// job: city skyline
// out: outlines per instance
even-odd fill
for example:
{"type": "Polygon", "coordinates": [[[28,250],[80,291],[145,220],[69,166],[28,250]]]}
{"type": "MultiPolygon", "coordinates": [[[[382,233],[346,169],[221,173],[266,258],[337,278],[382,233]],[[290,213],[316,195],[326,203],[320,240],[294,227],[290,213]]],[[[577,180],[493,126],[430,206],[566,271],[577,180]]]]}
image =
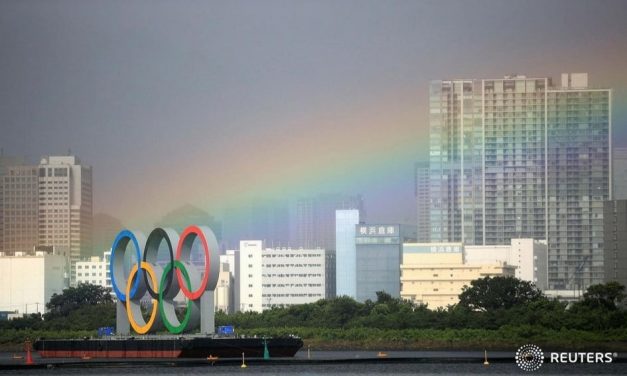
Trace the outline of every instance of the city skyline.
{"type": "Polygon", "coordinates": [[[589,2],[568,1],[503,3],[490,1],[391,3],[364,7],[358,2],[294,4],[193,4],[183,9],[167,3],[155,3],[147,13],[146,3],[122,4],[104,3],[87,5],[71,1],[48,4],[5,2],[0,5],[0,44],[5,58],[0,63],[2,142],[5,154],[37,160],[43,155],[61,155],[69,148],[94,168],[94,211],[110,214],[129,226],[150,226],[152,221],[185,204],[195,205],[220,219],[222,209],[255,197],[295,199],[325,193],[363,194],[370,222],[415,222],[414,191],[414,162],[425,159],[428,139],[428,83],[432,79],[464,77],[490,78],[514,72],[557,79],[562,72],[589,72],[591,83],[613,88],[614,146],[627,146],[626,75],[620,64],[626,56],[625,2],[605,2],[603,8],[589,2]],[[472,44],[462,35],[473,35],[472,44]]]}

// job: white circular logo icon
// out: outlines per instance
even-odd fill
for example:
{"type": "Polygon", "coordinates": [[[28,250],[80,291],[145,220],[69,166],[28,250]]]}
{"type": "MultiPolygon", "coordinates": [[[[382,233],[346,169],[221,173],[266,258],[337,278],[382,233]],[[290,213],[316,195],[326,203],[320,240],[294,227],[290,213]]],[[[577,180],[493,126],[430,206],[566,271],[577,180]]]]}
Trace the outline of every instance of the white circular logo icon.
{"type": "Polygon", "coordinates": [[[522,370],[527,371],[535,371],[539,369],[542,365],[544,361],[544,355],[542,351],[537,345],[528,344],[520,347],[517,351],[515,355],[515,359],[517,364],[522,370]]]}

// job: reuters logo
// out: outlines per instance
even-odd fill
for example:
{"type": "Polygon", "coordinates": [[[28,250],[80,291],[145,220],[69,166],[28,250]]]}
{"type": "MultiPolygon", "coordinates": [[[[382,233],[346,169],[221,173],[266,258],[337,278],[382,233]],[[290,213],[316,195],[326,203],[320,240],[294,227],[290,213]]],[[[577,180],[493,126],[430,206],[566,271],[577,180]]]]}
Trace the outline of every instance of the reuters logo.
{"type": "Polygon", "coordinates": [[[544,355],[542,351],[537,345],[528,344],[520,347],[517,351],[515,355],[516,363],[522,370],[527,371],[535,371],[539,369],[542,365],[544,361],[544,355]]]}

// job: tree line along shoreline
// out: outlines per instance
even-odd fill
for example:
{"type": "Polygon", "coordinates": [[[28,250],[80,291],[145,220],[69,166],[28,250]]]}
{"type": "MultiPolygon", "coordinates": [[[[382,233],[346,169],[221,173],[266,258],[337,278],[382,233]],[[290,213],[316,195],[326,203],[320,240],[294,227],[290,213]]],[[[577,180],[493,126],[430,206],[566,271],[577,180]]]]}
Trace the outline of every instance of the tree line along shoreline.
{"type": "MultiPolygon", "coordinates": [[[[216,313],[216,325],[233,325],[238,335],[278,337],[292,334],[303,338],[306,347],[321,350],[510,350],[528,342],[556,350],[627,351],[627,310],[623,304],[625,300],[625,287],[615,282],[590,286],[580,301],[570,304],[547,298],[533,284],[510,277],[487,277],[473,281],[462,291],[457,304],[435,310],[379,292],[376,299],[359,302],[345,296],[290,307],[276,307],[260,312],[216,313]]],[[[20,351],[25,339],[95,337],[99,327],[115,325],[115,305],[109,291],[102,287],[93,285],[79,285],[52,296],[44,315],[34,314],[0,323],[0,351],[20,351]]]]}

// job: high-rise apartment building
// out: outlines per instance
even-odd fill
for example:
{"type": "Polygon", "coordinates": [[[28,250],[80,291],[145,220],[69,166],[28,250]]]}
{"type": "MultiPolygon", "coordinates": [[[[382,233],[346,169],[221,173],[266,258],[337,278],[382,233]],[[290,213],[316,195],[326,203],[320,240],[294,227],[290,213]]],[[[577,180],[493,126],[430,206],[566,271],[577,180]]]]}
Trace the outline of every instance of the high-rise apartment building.
{"type": "Polygon", "coordinates": [[[417,241],[424,243],[430,242],[431,228],[429,219],[430,213],[429,178],[429,161],[423,161],[415,163],[415,194],[417,205],[417,241]]]}
{"type": "Polygon", "coordinates": [[[92,172],[90,166],[81,165],[79,159],[74,156],[50,156],[42,159],[38,168],[39,210],[39,245],[51,246],[69,253],[70,261],[70,284],[74,285],[76,282],[75,265],[82,255],[91,255],[91,246],[93,211],[92,198],[92,172]]]}
{"type": "Polygon", "coordinates": [[[347,209],[355,209],[359,211],[362,220],[364,216],[362,199],[360,195],[355,196],[335,194],[324,194],[316,197],[297,200],[294,234],[294,238],[291,245],[296,247],[311,248],[321,248],[329,250],[334,250],[336,245],[335,230],[335,216],[336,210],[347,209]]]}
{"type": "Polygon", "coordinates": [[[611,198],[611,89],[589,88],[586,73],[562,75],[561,85],[553,85],[550,78],[530,78],[518,75],[497,79],[469,79],[433,81],[430,86],[430,212],[431,242],[460,242],[479,245],[507,244],[513,238],[547,239],[549,252],[549,289],[573,289],[575,277],[582,281],[583,287],[603,281],[603,201],[611,198]]]}
{"type": "Polygon", "coordinates": [[[613,180],[612,195],[612,199],[617,200],[627,200],[627,147],[615,147],[612,152],[612,176],[613,180]]]}
{"type": "Polygon", "coordinates": [[[336,296],[348,296],[356,299],[356,254],[355,231],[355,226],[360,223],[359,210],[351,209],[353,210],[336,210],[336,296]]]}
{"type": "Polygon", "coordinates": [[[613,200],[604,202],[604,213],[603,217],[604,225],[604,252],[605,282],[616,281],[627,287],[627,200],[613,200]]]}

